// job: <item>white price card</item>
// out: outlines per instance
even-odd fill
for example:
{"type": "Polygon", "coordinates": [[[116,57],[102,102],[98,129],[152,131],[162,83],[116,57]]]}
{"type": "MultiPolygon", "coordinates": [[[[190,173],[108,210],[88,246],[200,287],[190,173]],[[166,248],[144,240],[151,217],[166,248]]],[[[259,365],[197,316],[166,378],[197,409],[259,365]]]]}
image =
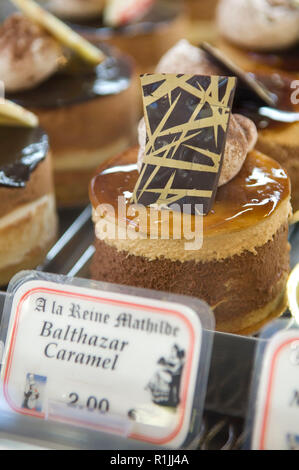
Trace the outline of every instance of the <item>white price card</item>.
{"type": "Polygon", "coordinates": [[[266,348],[262,363],[260,377],[257,390],[252,437],[252,448],[256,450],[292,450],[299,449],[299,329],[285,330],[274,335],[270,340],[266,348]]]}
{"type": "Polygon", "coordinates": [[[110,291],[57,283],[40,279],[27,281],[18,286],[13,295],[2,370],[3,401],[7,407],[19,414],[68,423],[116,434],[162,446],[178,447],[184,442],[189,431],[201,352],[203,330],[199,315],[190,306],[174,302],[110,291]]]}

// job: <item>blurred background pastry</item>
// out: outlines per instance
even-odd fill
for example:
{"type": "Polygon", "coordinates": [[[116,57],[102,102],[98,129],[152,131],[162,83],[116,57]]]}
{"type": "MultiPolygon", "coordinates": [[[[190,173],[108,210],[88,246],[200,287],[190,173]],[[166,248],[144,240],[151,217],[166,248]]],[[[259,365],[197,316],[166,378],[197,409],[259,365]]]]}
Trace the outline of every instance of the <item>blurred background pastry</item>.
{"type": "MultiPolygon", "coordinates": [[[[246,71],[252,74],[268,88],[277,98],[277,104],[278,108],[289,111],[299,111],[298,92],[296,95],[296,82],[299,78],[299,3],[292,0],[221,0],[218,7],[217,20],[220,37],[217,42],[217,47],[225,54],[246,71]]],[[[291,179],[292,187],[292,203],[295,211],[299,210],[299,121],[287,124],[274,122],[266,119],[259,119],[257,123],[259,130],[257,148],[279,161],[286,168],[291,179]]]]}
{"type": "Polygon", "coordinates": [[[208,41],[212,41],[216,38],[217,34],[216,24],[215,19],[216,11],[219,0],[183,0],[184,2],[188,17],[189,23],[188,32],[186,37],[194,44],[197,45],[203,40],[208,41]]]}
{"type": "Polygon", "coordinates": [[[135,69],[131,59],[114,50],[105,49],[106,59],[98,65],[93,65],[66,47],[36,21],[20,13],[15,13],[6,19],[0,27],[0,80],[4,81],[7,95],[13,101],[29,109],[37,115],[41,125],[48,133],[52,150],[56,193],[59,206],[77,206],[88,202],[88,182],[95,168],[107,158],[125,149],[135,138],[138,103],[135,69]]]}
{"type": "Polygon", "coordinates": [[[124,1],[120,0],[69,0],[61,2],[60,0],[46,0],[41,2],[54,13],[61,17],[77,31],[90,41],[96,44],[103,41],[118,48],[134,58],[137,64],[139,73],[151,72],[163,54],[174,44],[186,35],[186,18],[182,2],[178,0],[128,0],[124,1]]]}
{"type": "Polygon", "coordinates": [[[51,158],[47,134],[37,124],[24,124],[7,117],[5,110],[7,103],[1,98],[0,103],[0,210],[1,214],[0,221],[0,286],[6,285],[14,274],[24,269],[32,269],[41,264],[46,254],[57,237],[57,224],[54,188],[52,174],[51,158]]]}
{"type": "MultiPolygon", "coordinates": [[[[100,167],[90,186],[90,197],[93,208],[93,218],[95,225],[95,252],[91,269],[92,279],[154,289],[197,297],[205,300],[213,309],[218,330],[234,333],[247,333],[258,330],[261,325],[283,312],[285,308],[285,290],[289,269],[288,221],[291,213],[290,198],[290,182],[287,174],[277,162],[256,150],[257,130],[254,123],[244,115],[232,114],[228,128],[226,143],[216,197],[212,210],[203,217],[203,246],[197,250],[186,250],[184,236],[174,236],[181,233],[181,219],[173,216],[168,238],[152,237],[147,227],[145,232],[141,217],[128,216],[126,212],[131,206],[133,193],[144,161],[146,141],[146,129],[143,119],[139,125],[139,147],[134,147],[110,160],[100,167]],[[123,197],[126,202],[126,209],[118,209],[118,197],[123,197]],[[108,208],[103,224],[103,213],[101,207],[114,208],[110,213],[108,208]]],[[[217,67],[210,63],[205,53],[184,40],[180,42],[163,57],[157,68],[158,73],[217,74],[217,67]]],[[[147,207],[148,219],[150,211],[157,211],[154,220],[158,220],[162,211],[147,207]]],[[[197,149],[191,143],[185,147],[197,149]]],[[[154,191],[149,182],[148,191],[154,191]]],[[[170,120],[175,129],[175,122],[170,120]]]]}

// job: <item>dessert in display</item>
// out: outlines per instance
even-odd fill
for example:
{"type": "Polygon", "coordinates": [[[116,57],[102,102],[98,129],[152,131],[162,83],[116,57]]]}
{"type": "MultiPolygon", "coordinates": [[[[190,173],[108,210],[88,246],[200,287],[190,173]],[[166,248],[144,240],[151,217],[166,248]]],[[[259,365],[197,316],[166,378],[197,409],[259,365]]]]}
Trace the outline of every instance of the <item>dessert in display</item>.
{"type": "Polygon", "coordinates": [[[186,19],[181,2],[177,0],[124,0],[69,0],[61,2],[60,0],[48,0],[45,4],[52,12],[61,17],[77,31],[90,41],[96,44],[104,42],[116,47],[134,58],[137,64],[139,73],[145,73],[153,71],[161,56],[180,39],[185,36],[186,19]]]}
{"type": "MultiPolygon", "coordinates": [[[[221,0],[219,6],[217,17],[220,36],[217,42],[217,48],[245,71],[250,73],[263,83],[276,97],[276,105],[277,109],[295,112],[299,112],[298,95],[296,88],[296,82],[299,78],[299,3],[295,0],[257,0],[249,2],[245,0],[221,0]]],[[[295,212],[299,209],[299,120],[287,123],[258,118],[256,121],[259,132],[257,149],[269,155],[279,161],[288,172],[292,185],[292,203],[295,212]]],[[[246,106],[243,112],[247,113],[251,110],[246,106]]]]}
{"type": "Polygon", "coordinates": [[[138,107],[135,70],[131,59],[116,51],[105,48],[104,52],[89,43],[58,20],[30,0],[14,0],[24,13],[16,13],[6,19],[0,28],[0,79],[4,82],[7,96],[12,100],[35,113],[38,117],[41,125],[48,133],[52,149],[56,194],[59,206],[72,206],[85,204],[88,200],[88,183],[94,170],[101,162],[126,148],[135,138],[136,118],[138,107]]]}
{"type": "Polygon", "coordinates": [[[52,179],[51,159],[47,135],[38,125],[38,120],[35,116],[10,102],[0,99],[0,206],[1,210],[0,227],[0,285],[5,286],[14,274],[24,269],[33,269],[42,262],[47,252],[55,240],[57,233],[57,225],[55,205],[54,187],[52,179]]]}
{"type": "Polygon", "coordinates": [[[285,310],[285,290],[289,269],[288,222],[290,211],[290,185],[288,176],[279,163],[254,149],[257,133],[254,123],[244,116],[232,114],[225,127],[223,120],[223,112],[230,114],[229,102],[222,86],[229,83],[229,78],[218,78],[218,93],[213,93],[216,76],[190,78],[198,64],[196,57],[207,59],[203,51],[193,49],[187,42],[175,47],[181,52],[173,57],[172,51],[157,68],[175,67],[178,56],[188,71],[186,75],[176,75],[176,88],[163,89],[170,75],[144,76],[145,82],[157,77],[155,90],[144,88],[145,121],[140,122],[139,133],[140,146],[128,150],[102,165],[91,182],[90,189],[96,238],[96,249],[90,273],[94,279],[194,296],[205,300],[213,309],[218,330],[245,334],[256,330],[262,325],[285,310]],[[201,248],[186,249],[186,237],[182,228],[187,217],[195,233],[198,221],[203,220],[203,243],[201,248]],[[202,191],[208,191],[212,204],[204,204],[200,212],[191,210],[197,199],[193,196],[203,196],[202,191]],[[192,208],[170,210],[168,203],[178,203],[182,196],[192,208]],[[142,195],[147,215],[143,218],[133,205],[142,195]],[[186,83],[188,93],[194,92],[187,100],[175,100],[186,93],[186,83]],[[194,54],[188,54],[184,64],[182,57],[190,46],[194,54]],[[119,196],[126,202],[125,209],[119,206],[119,196]],[[215,185],[211,191],[210,177],[212,172],[215,185]],[[156,106],[151,110],[151,105],[157,96],[156,106]],[[164,227],[170,229],[165,237],[164,227]],[[218,96],[218,107],[214,100],[218,96]],[[151,232],[154,225],[156,232],[151,232]]]}

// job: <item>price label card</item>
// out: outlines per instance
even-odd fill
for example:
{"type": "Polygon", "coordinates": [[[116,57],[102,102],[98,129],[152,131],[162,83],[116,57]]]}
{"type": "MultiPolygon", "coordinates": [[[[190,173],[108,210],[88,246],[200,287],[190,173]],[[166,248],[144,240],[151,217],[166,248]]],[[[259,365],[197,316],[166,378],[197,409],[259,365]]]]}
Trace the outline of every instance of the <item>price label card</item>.
{"type": "MultiPolygon", "coordinates": [[[[190,431],[190,422],[200,411],[194,407],[202,357],[203,329],[200,315],[186,304],[139,295],[126,294],[124,288],[107,290],[107,284],[93,288],[86,287],[87,281],[82,280],[80,286],[41,279],[33,279],[21,283],[14,289],[10,307],[10,319],[6,340],[2,373],[3,400],[10,409],[19,414],[63,422],[113,433],[161,446],[178,447],[184,443],[190,431]]],[[[201,302],[198,309],[202,312],[208,308],[201,302]]],[[[203,390],[208,371],[206,369],[202,382],[203,390]]]]}
{"type": "Polygon", "coordinates": [[[252,435],[252,448],[260,450],[299,450],[299,329],[292,329],[294,330],[282,331],[274,335],[267,346],[265,352],[262,362],[260,378],[258,382],[254,416],[253,430],[252,435]]]}

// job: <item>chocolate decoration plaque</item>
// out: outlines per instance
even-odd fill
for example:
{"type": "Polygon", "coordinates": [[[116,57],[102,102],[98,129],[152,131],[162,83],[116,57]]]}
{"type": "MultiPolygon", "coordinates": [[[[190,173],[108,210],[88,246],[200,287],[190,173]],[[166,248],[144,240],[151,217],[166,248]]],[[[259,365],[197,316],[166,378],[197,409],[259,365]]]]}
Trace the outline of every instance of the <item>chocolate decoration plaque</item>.
{"type": "Polygon", "coordinates": [[[216,48],[205,42],[201,45],[201,49],[214,61],[224,69],[224,71],[230,75],[236,76],[240,82],[242,86],[246,88],[249,93],[250,91],[255,100],[259,100],[265,104],[271,107],[277,107],[277,98],[274,93],[270,93],[272,92],[252,74],[247,73],[240,67],[235,63],[221,51],[216,48]]]}
{"type": "Polygon", "coordinates": [[[135,187],[132,200],[136,203],[159,208],[169,208],[174,204],[178,204],[182,210],[188,206],[188,211],[193,214],[197,213],[195,205],[202,205],[202,214],[207,214],[211,209],[215,197],[222,164],[229,122],[236,84],[236,78],[232,77],[162,74],[145,74],[141,78],[144,106],[144,111],[147,133],[145,155],[139,178],[135,187]]]}

